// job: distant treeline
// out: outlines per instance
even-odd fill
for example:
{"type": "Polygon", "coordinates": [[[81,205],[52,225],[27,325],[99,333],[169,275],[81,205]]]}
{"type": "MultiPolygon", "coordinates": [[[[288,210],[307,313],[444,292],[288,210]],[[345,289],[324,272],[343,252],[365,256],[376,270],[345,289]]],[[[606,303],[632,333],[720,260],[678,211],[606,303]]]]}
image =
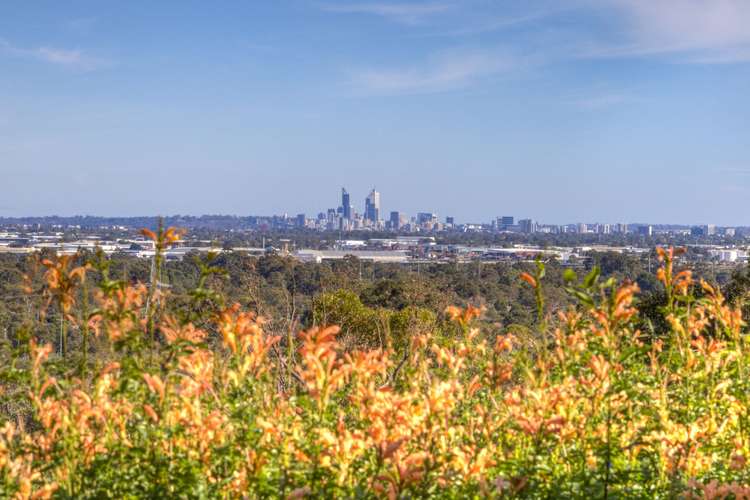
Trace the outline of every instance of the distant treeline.
{"type": "Polygon", "coordinates": [[[166,226],[192,228],[239,229],[248,229],[257,227],[264,224],[282,222],[284,217],[276,216],[263,217],[259,216],[206,215],[197,216],[183,215],[174,215],[162,217],[156,216],[115,217],[85,216],[57,216],[53,215],[40,217],[0,217],[0,226],[23,225],[32,226],[36,225],[43,228],[47,228],[55,226],[68,227],[79,227],[85,229],[94,229],[106,226],[120,226],[137,229],[145,227],[156,228],[161,218],[166,226]]]}
{"type": "MultiPolygon", "coordinates": [[[[508,263],[386,264],[361,261],[353,257],[333,262],[305,263],[280,255],[253,257],[240,252],[217,254],[209,261],[197,254],[191,255],[181,261],[165,261],[161,281],[167,286],[175,307],[188,302],[190,292],[200,283],[202,266],[209,265],[217,271],[208,277],[208,284],[230,303],[237,302],[269,319],[269,330],[284,330],[291,324],[308,327],[315,321],[315,305],[333,301],[337,304],[348,303],[347,307],[368,308],[373,311],[401,311],[409,307],[441,312],[447,305],[471,304],[484,308],[482,319],[489,331],[499,331],[512,327],[535,327],[534,295],[518,278],[520,273],[533,267],[530,263],[508,263]]],[[[13,330],[22,326],[29,307],[28,297],[20,291],[27,285],[41,286],[41,275],[37,258],[14,255],[0,255],[0,331],[4,330],[7,338],[14,338],[13,330]]],[[[656,259],[646,255],[639,257],[614,253],[599,253],[582,263],[585,273],[597,266],[604,278],[629,279],[637,283],[642,291],[639,304],[646,317],[657,317],[662,296],[654,272],[656,259]]],[[[692,266],[696,275],[723,288],[730,300],[750,288],[750,279],[746,267],[716,268],[708,264],[692,266]]],[[[108,261],[110,276],[132,284],[149,282],[152,269],[151,261],[116,253],[108,261]]],[[[569,295],[564,292],[564,267],[553,260],[547,263],[547,302],[551,311],[559,311],[571,303],[569,295]]],[[[102,277],[93,270],[87,275],[92,287],[98,285],[102,277]]],[[[91,259],[93,255],[82,252],[75,260],[81,264],[91,259]]],[[[51,321],[47,338],[53,339],[57,326],[51,321]]],[[[658,329],[664,325],[651,323],[643,328],[658,329]]]]}

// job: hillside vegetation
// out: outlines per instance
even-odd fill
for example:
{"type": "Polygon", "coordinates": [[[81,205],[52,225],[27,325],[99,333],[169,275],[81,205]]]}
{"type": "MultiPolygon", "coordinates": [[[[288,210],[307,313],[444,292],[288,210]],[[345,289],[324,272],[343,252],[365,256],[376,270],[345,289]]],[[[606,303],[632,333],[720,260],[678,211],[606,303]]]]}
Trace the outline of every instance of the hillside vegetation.
{"type": "MultiPolygon", "coordinates": [[[[22,276],[18,300],[5,313],[13,322],[2,343],[0,438],[0,496],[23,498],[332,498],[490,497],[495,498],[750,498],[750,380],[750,350],[739,291],[729,306],[720,289],[675,266],[680,250],[658,248],[657,292],[647,304],[639,303],[639,285],[627,279],[602,278],[596,266],[584,276],[561,270],[549,290],[544,262],[515,275],[529,301],[523,326],[503,318],[481,321],[487,305],[445,304],[414,289],[397,293],[389,286],[371,287],[360,295],[332,286],[313,295],[305,318],[298,317],[294,297],[282,294],[290,312],[287,319],[268,318],[227,299],[215,278],[222,272],[210,259],[199,265],[194,286],[180,291],[165,286],[160,252],[143,282],[119,279],[104,256],[48,256],[22,276]]],[[[161,252],[181,237],[173,228],[146,232],[161,252]]],[[[251,289],[239,272],[227,278],[251,289]]]]}

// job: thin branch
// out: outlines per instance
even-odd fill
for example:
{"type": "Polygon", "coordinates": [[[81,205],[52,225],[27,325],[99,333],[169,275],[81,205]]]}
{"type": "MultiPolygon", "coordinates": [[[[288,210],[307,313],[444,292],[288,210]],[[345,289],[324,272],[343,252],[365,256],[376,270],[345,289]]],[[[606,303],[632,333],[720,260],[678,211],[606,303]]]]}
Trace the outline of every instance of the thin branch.
{"type": "Polygon", "coordinates": [[[272,349],[280,362],[281,362],[285,370],[289,373],[304,387],[305,383],[294,370],[289,370],[287,363],[281,355],[275,343],[272,347],[272,349]]]}
{"type": "Polygon", "coordinates": [[[408,359],[410,353],[408,347],[405,352],[403,357],[395,369],[384,384],[383,384],[377,389],[383,389],[393,384],[398,374],[401,369],[405,364],[408,359]]]}

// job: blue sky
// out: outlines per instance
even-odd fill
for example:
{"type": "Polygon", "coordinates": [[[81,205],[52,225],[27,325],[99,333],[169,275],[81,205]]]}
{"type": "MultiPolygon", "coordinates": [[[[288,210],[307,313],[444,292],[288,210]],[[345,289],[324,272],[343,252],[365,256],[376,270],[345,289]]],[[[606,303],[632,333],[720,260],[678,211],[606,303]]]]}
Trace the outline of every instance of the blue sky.
{"type": "Polygon", "coordinates": [[[0,216],[59,214],[122,215],[228,213],[232,214],[315,213],[336,205],[341,185],[347,187],[359,212],[373,185],[382,193],[383,210],[433,211],[465,221],[482,221],[503,213],[553,223],[639,221],[750,225],[750,2],[739,0],[581,0],[558,1],[440,0],[419,2],[294,0],[133,2],[72,1],[0,2],[0,216]]]}

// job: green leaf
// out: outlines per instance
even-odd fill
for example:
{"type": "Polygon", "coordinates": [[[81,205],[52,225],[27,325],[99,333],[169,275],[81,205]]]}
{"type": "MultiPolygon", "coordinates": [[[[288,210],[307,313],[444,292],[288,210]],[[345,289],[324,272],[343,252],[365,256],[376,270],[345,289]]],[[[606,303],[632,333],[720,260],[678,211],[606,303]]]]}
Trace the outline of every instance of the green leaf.
{"type": "Polygon", "coordinates": [[[578,300],[587,305],[591,306],[595,303],[594,302],[591,296],[579,290],[573,290],[573,294],[578,300]]]}
{"type": "Polygon", "coordinates": [[[544,263],[540,260],[538,258],[536,263],[538,272],[537,275],[538,279],[541,279],[545,277],[546,271],[546,267],[544,263]]]}
{"type": "Polygon", "coordinates": [[[567,270],[566,268],[563,274],[563,278],[566,283],[570,283],[578,281],[577,280],[577,274],[572,269],[568,268],[567,270]]]}
{"type": "Polygon", "coordinates": [[[594,266],[590,273],[585,277],[583,284],[584,288],[591,288],[597,281],[600,275],[600,270],[599,266],[594,266]]]}

